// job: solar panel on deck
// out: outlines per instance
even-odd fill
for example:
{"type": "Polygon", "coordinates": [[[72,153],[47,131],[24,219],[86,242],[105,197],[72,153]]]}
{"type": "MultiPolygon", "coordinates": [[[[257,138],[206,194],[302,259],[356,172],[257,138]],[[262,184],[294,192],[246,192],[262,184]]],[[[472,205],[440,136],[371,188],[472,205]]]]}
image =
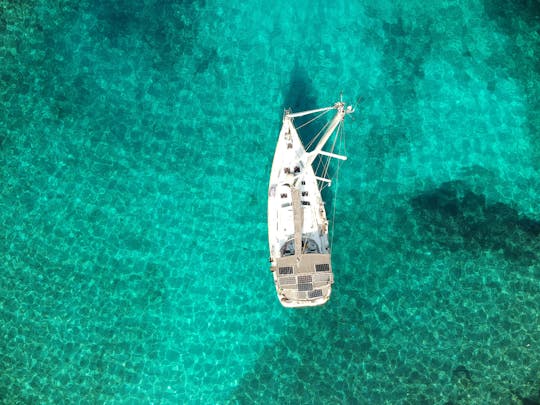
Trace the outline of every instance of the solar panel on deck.
{"type": "Polygon", "coordinates": [[[317,264],[316,263],[315,268],[317,272],[325,271],[329,271],[330,269],[330,265],[328,264],[317,264]]]}
{"type": "Polygon", "coordinates": [[[280,267],[279,269],[279,273],[280,275],[287,274],[293,274],[293,268],[291,267],[280,267]]]}
{"type": "Polygon", "coordinates": [[[318,289],[311,291],[308,293],[308,297],[311,298],[322,297],[322,291],[321,289],[318,289]]]}
{"type": "Polygon", "coordinates": [[[311,283],[307,283],[305,284],[298,284],[298,291],[311,291],[313,289],[313,285],[311,283]]]}
{"type": "Polygon", "coordinates": [[[299,275],[298,278],[298,283],[311,283],[312,281],[312,276],[310,275],[299,275]]]}

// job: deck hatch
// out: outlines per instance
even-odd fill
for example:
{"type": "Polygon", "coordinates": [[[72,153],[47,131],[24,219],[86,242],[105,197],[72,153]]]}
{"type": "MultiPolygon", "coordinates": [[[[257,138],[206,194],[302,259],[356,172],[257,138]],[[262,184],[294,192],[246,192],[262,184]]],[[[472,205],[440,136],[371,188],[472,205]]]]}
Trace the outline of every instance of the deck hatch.
{"type": "Polygon", "coordinates": [[[312,276],[310,275],[299,275],[298,278],[298,283],[300,284],[307,283],[311,283],[312,281],[312,276]]]}

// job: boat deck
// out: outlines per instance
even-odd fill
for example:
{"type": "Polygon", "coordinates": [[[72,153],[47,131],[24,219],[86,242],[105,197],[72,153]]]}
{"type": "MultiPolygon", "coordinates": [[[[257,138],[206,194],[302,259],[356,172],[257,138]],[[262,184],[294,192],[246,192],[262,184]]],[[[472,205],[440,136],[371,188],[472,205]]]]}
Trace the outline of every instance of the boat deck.
{"type": "Polygon", "coordinates": [[[276,286],[280,292],[282,304],[286,306],[296,306],[319,305],[327,300],[330,292],[333,281],[333,276],[329,254],[304,254],[302,255],[289,256],[277,259],[275,272],[276,286]]]}

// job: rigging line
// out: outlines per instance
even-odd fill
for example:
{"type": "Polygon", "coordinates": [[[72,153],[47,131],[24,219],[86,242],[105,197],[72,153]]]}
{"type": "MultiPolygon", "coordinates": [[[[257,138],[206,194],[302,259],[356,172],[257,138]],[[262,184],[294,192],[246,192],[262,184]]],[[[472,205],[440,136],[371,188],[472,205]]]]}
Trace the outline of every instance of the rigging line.
{"type": "Polygon", "coordinates": [[[311,140],[306,147],[306,150],[310,149],[316,141],[318,141],[319,138],[321,138],[321,133],[322,135],[323,131],[326,131],[326,129],[330,124],[330,122],[327,122],[320,130],[311,140]]]}
{"type": "Polygon", "coordinates": [[[334,197],[332,207],[332,218],[331,233],[332,231],[330,246],[333,246],[334,234],[334,230],[335,218],[337,201],[337,197],[339,186],[339,174],[342,162],[340,161],[339,160],[337,167],[336,172],[334,176],[335,180],[334,197]]]}
{"type": "MultiPolygon", "coordinates": [[[[329,170],[331,162],[331,158],[329,157],[321,157],[321,163],[323,167],[321,176],[330,180],[331,176],[328,174],[330,174],[330,170],[329,170]]],[[[331,183],[327,183],[327,186],[330,187],[331,185],[331,183]]]]}
{"type": "Polygon", "coordinates": [[[329,112],[331,110],[329,110],[321,113],[305,123],[297,127],[297,129],[300,129],[305,126],[309,124],[318,119],[329,112]]]}
{"type": "Polygon", "coordinates": [[[338,163],[338,167],[336,171],[335,180],[334,198],[333,201],[332,211],[331,239],[330,246],[333,247],[334,233],[335,217],[337,200],[337,196],[339,185],[339,169],[342,163],[338,163]]]}
{"type": "MultiPolygon", "coordinates": [[[[333,246],[335,217],[337,201],[337,197],[339,186],[339,174],[342,162],[339,160],[334,177],[335,181],[334,196],[332,210],[332,220],[331,231],[332,233],[330,246],[333,246]]],[[[340,145],[344,145],[345,141],[345,134],[343,122],[339,127],[338,137],[335,139],[340,138],[340,145]]]]}
{"type": "Polygon", "coordinates": [[[356,101],[355,106],[354,104],[353,111],[354,111],[360,102],[364,101],[364,97],[363,96],[359,96],[356,101]]]}
{"type": "MultiPolygon", "coordinates": [[[[331,163],[331,157],[326,157],[324,158],[319,155],[316,169],[314,173],[320,173],[323,177],[327,178],[329,172],[329,168],[331,163]],[[322,171],[320,170],[322,166],[322,171]]],[[[338,137],[339,139],[339,132],[342,126],[341,122],[333,135],[335,134],[332,145],[331,150],[333,153],[338,137]]],[[[323,129],[319,133],[312,141],[308,147],[309,148],[322,131],[327,127],[328,127],[330,123],[327,123],[323,129]]],[[[325,187],[330,185],[329,183],[325,185],[320,188],[321,192],[325,187]]]]}
{"type": "Polygon", "coordinates": [[[315,171],[316,175],[318,175],[322,172],[320,170],[321,162],[321,158],[317,159],[317,166],[315,171]]]}
{"type": "Polygon", "coordinates": [[[346,142],[345,128],[343,126],[342,134],[341,147],[343,150],[343,155],[347,156],[348,154],[346,142]]]}
{"type": "Polygon", "coordinates": [[[323,166],[322,170],[321,175],[323,178],[327,178],[329,165],[329,158],[326,157],[326,158],[321,158],[321,162],[324,159],[325,159],[325,163],[324,161],[323,166]]]}
{"type": "MultiPolygon", "coordinates": [[[[336,131],[336,135],[333,140],[330,150],[330,152],[334,152],[335,148],[336,150],[336,145],[339,139],[341,142],[341,134],[343,126],[343,123],[340,123],[336,131]]],[[[323,164],[322,177],[329,178],[330,178],[329,174],[332,161],[331,157],[326,157],[325,163],[323,164]]],[[[322,163],[322,157],[321,159],[320,163],[321,161],[322,163]]],[[[316,168],[319,169],[319,166],[316,168]]]]}
{"type": "MultiPolygon", "coordinates": [[[[332,157],[323,157],[319,156],[317,168],[317,173],[321,173],[321,176],[325,178],[330,178],[329,174],[330,172],[330,166],[332,161],[332,157]],[[320,169],[322,165],[322,170],[320,169]]],[[[340,132],[343,127],[343,123],[341,121],[334,133],[334,137],[333,142],[331,148],[331,152],[333,152],[335,148],[336,143],[341,136],[340,132]]],[[[325,183],[322,183],[319,189],[321,192],[326,188],[331,186],[331,183],[325,183]]]]}
{"type": "MultiPolygon", "coordinates": [[[[330,151],[331,152],[333,153],[335,149],[337,141],[341,138],[342,123],[341,122],[337,129],[336,134],[336,135],[333,140],[330,151]]],[[[329,171],[332,160],[329,156],[327,160],[326,173],[330,172],[329,171]]]]}

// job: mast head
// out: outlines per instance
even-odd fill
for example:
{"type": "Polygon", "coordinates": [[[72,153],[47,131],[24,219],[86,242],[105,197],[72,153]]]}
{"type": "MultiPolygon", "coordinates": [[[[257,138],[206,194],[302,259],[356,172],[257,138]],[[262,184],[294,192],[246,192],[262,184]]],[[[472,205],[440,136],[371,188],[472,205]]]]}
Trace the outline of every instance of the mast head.
{"type": "Polygon", "coordinates": [[[291,108],[287,108],[289,109],[284,109],[283,118],[284,121],[292,112],[291,108]]]}

